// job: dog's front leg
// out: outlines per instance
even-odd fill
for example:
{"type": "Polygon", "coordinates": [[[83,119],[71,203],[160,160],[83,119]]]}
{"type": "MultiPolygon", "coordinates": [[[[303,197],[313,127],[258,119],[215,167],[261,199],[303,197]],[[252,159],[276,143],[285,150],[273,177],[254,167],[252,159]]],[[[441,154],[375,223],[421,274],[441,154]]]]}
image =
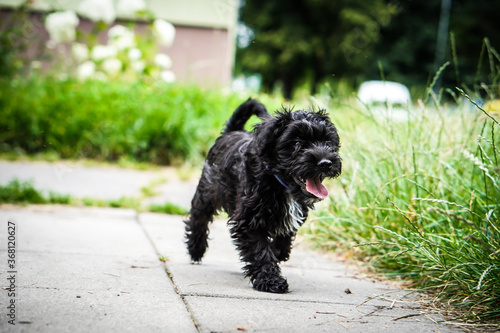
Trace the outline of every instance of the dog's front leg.
{"type": "Polygon", "coordinates": [[[286,279],[281,275],[281,271],[278,265],[279,260],[276,255],[272,245],[272,241],[267,235],[266,230],[239,230],[236,226],[232,228],[232,234],[240,254],[241,260],[247,263],[244,269],[247,277],[249,277],[255,289],[260,291],[278,293],[284,293],[288,291],[288,284],[286,279]]]}
{"type": "Polygon", "coordinates": [[[273,250],[277,258],[280,262],[283,261],[288,261],[289,259],[292,246],[292,242],[296,235],[292,234],[290,235],[280,235],[275,237],[272,243],[273,250]]]}

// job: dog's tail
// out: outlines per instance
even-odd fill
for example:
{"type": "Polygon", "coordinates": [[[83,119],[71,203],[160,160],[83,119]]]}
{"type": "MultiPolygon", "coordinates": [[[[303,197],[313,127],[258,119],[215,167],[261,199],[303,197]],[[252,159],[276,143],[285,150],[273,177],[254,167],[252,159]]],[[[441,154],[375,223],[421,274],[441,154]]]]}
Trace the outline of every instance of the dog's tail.
{"type": "Polygon", "coordinates": [[[257,101],[252,99],[248,99],[247,101],[242,104],[236,109],[231,117],[227,123],[225,128],[224,133],[235,131],[240,131],[244,130],[244,127],[249,118],[253,115],[255,115],[261,119],[265,119],[271,117],[264,105],[257,101]]]}

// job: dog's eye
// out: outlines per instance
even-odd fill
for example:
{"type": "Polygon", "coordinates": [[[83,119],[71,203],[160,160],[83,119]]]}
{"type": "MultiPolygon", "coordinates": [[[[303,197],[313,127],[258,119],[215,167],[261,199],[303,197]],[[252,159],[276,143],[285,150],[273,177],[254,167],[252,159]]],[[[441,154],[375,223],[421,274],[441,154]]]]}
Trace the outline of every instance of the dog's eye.
{"type": "Polygon", "coordinates": [[[335,147],[334,145],[330,143],[326,143],[325,146],[329,151],[335,151],[335,147]]]}
{"type": "Polygon", "coordinates": [[[295,147],[298,148],[302,147],[301,146],[301,142],[300,141],[296,141],[295,143],[295,147]]]}

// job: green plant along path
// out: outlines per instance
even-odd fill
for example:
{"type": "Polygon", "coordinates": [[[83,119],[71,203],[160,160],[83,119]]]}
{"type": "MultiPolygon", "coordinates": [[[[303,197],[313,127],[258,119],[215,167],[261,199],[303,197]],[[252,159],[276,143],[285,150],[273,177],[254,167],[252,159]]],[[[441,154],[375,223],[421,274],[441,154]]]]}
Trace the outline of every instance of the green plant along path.
{"type": "Polygon", "coordinates": [[[471,110],[467,104],[461,107],[433,109],[421,108],[415,116],[404,122],[394,123],[387,119],[373,117],[371,108],[357,113],[336,110],[342,115],[336,118],[342,128],[344,171],[328,209],[321,212],[305,226],[305,232],[317,245],[330,249],[350,252],[360,258],[368,258],[372,266],[390,275],[414,280],[415,286],[435,292],[438,297],[467,310],[465,317],[472,320],[500,318],[500,171],[500,136],[498,124],[478,110],[471,110]]]}

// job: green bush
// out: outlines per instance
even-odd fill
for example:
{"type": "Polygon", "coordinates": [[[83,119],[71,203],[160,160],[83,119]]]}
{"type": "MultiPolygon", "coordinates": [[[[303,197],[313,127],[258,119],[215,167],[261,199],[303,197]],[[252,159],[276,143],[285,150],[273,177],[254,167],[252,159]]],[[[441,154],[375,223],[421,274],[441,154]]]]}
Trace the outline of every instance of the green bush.
{"type": "Polygon", "coordinates": [[[163,164],[186,160],[196,161],[206,153],[232,112],[242,100],[235,95],[225,94],[218,90],[205,90],[195,86],[189,86],[158,84],[87,81],[81,82],[74,80],[61,81],[51,78],[35,78],[27,80],[0,81],[0,151],[9,151],[18,150],[31,154],[43,152],[56,152],[61,158],[88,158],[113,161],[125,156],[135,160],[163,164]]]}

